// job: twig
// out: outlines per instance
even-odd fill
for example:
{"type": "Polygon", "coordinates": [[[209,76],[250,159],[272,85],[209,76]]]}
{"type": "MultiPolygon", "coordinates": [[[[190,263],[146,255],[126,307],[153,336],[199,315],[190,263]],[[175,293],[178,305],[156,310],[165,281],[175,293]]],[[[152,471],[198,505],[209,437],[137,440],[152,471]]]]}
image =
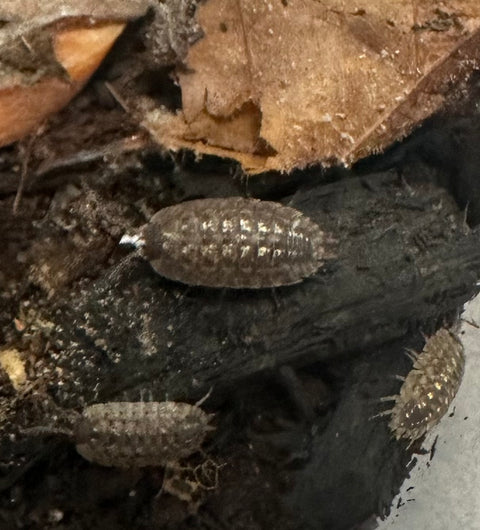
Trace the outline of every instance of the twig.
{"type": "Polygon", "coordinates": [[[13,214],[16,215],[25,186],[27,178],[28,166],[29,161],[30,161],[32,145],[38,134],[38,129],[35,134],[30,135],[25,142],[21,142],[19,145],[19,152],[21,159],[21,172],[20,179],[16,194],[13,205],[13,214]]]}

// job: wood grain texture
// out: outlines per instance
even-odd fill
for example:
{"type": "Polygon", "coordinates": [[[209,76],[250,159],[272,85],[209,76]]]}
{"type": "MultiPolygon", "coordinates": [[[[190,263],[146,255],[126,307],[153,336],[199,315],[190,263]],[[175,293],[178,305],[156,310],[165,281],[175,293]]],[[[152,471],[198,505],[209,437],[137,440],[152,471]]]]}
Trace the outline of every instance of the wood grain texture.
{"type": "Polygon", "coordinates": [[[446,315],[454,313],[477,291],[476,282],[480,268],[480,249],[477,232],[465,232],[462,213],[444,190],[430,185],[418,185],[412,195],[411,188],[402,186],[394,174],[379,174],[299,191],[289,202],[328,232],[338,235],[338,255],[315,274],[298,285],[279,287],[274,294],[269,290],[217,290],[173,284],[156,273],[144,259],[132,256],[115,266],[76,297],[76,303],[59,313],[54,344],[37,375],[47,377],[57,401],[78,408],[79,397],[85,404],[107,401],[138,401],[142,389],[152,392],[152,399],[160,401],[167,395],[174,401],[197,400],[214,384],[217,396],[244,377],[287,363],[297,366],[339,357],[355,351],[370,350],[385,341],[399,338],[425,324],[438,326],[446,315]]]}

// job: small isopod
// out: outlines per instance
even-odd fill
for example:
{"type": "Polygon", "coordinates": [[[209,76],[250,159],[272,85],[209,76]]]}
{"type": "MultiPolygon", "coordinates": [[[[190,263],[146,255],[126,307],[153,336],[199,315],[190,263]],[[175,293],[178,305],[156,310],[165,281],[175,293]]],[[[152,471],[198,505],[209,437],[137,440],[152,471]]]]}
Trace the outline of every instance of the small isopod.
{"type": "Polygon", "coordinates": [[[162,209],[153,216],[147,225],[143,227],[140,238],[143,254],[155,270],[164,277],[190,285],[223,288],[264,288],[295,284],[316,272],[322,264],[325,257],[325,246],[326,238],[319,226],[297,210],[274,202],[233,197],[194,200],[162,209]]]}
{"type": "Polygon", "coordinates": [[[383,401],[393,400],[395,403],[392,409],[383,412],[379,415],[392,415],[388,426],[397,440],[406,439],[411,443],[420,438],[439,422],[447,411],[458,390],[463,376],[465,360],[463,347],[457,336],[443,327],[428,339],[421,353],[410,352],[414,361],[413,367],[405,379],[398,395],[383,397],[383,401]]]}
{"type": "Polygon", "coordinates": [[[198,406],[180,402],[116,402],[95,404],[86,408],[74,426],[73,435],[77,451],[86,459],[99,465],[123,468],[134,468],[164,465],[186,458],[199,450],[206,436],[214,428],[208,424],[214,416],[205,412],[198,406]]]}

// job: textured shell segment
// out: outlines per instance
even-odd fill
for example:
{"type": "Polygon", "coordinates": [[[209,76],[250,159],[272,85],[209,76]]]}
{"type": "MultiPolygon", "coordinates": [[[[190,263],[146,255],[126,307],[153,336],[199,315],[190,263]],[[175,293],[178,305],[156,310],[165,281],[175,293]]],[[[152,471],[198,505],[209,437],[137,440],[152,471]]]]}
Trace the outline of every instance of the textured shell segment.
{"type": "Polygon", "coordinates": [[[450,331],[443,328],[428,339],[421,353],[417,355],[411,371],[407,376],[398,396],[395,396],[395,404],[391,412],[391,418],[389,425],[397,440],[403,438],[413,441],[421,437],[440,421],[447,411],[458,390],[463,376],[465,360],[463,347],[459,339],[450,331]]]}
{"type": "Polygon", "coordinates": [[[199,450],[208,432],[214,428],[208,424],[212,417],[197,406],[179,402],[112,402],[92,405],[86,408],[75,426],[74,435],[77,451],[86,459],[99,465],[126,468],[163,465],[189,456],[199,450]]]}
{"type": "Polygon", "coordinates": [[[144,244],[143,253],[157,272],[163,276],[186,284],[211,287],[250,288],[263,288],[294,284],[315,273],[322,264],[325,237],[319,226],[296,209],[273,202],[234,197],[221,199],[200,199],[165,208],[156,213],[143,229],[142,237],[144,244]]]}

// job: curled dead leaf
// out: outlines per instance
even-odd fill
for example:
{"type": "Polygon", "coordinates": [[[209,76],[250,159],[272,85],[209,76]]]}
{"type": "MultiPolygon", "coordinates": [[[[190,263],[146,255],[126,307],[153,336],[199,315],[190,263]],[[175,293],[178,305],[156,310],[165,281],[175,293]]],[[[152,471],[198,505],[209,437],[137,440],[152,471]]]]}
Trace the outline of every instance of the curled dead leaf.
{"type": "Polygon", "coordinates": [[[237,159],[249,173],[268,170],[285,171],[315,163],[351,163],[359,158],[381,150],[406,134],[443,105],[452,86],[467,79],[480,62],[480,4],[475,0],[451,0],[441,3],[431,0],[406,4],[400,0],[364,0],[354,4],[340,0],[264,0],[209,0],[199,8],[198,19],[206,36],[190,48],[186,68],[179,72],[183,109],[177,115],[160,108],[146,113],[144,125],[162,145],[172,149],[189,148],[201,153],[214,154],[237,159]]]}

